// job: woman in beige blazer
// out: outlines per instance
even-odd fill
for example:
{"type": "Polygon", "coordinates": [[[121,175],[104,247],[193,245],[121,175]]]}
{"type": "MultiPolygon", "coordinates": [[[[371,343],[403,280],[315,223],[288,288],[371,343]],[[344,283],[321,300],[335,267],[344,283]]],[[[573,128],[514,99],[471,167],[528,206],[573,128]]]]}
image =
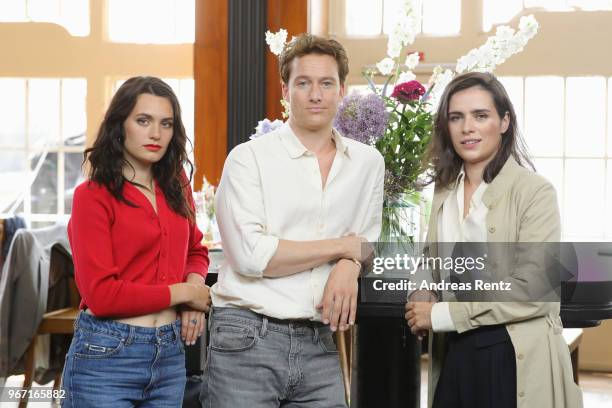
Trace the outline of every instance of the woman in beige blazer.
{"type": "MultiPolygon", "coordinates": [[[[519,251],[517,258],[506,255],[488,259],[487,268],[500,270],[517,290],[529,292],[535,282],[544,281],[541,251],[534,250],[538,244],[560,242],[560,218],[555,190],[548,181],[527,168],[533,169],[517,129],[514,109],[502,84],[492,74],[468,73],[457,77],[448,85],[441,99],[434,125],[434,136],[430,152],[435,190],[429,224],[426,253],[430,257],[438,256],[439,242],[448,241],[512,242],[533,243],[531,251],[519,251]]],[[[500,302],[446,302],[433,292],[417,291],[411,294],[406,305],[406,319],[413,333],[420,335],[430,329],[430,363],[429,406],[451,408],[467,407],[582,408],[582,393],[573,380],[569,351],[562,337],[562,325],[559,317],[560,303],[555,301],[543,302],[530,299],[500,302]]],[[[440,271],[432,270],[434,281],[441,281],[440,271]]]]}

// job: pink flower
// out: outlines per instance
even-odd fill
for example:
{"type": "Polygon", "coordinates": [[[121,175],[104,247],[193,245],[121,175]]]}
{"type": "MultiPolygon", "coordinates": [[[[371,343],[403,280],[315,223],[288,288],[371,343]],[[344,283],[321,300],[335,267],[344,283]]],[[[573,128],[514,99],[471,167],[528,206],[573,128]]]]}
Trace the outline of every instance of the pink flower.
{"type": "Polygon", "coordinates": [[[403,103],[419,100],[420,98],[426,91],[422,84],[415,80],[406,82],[396,85],[391,96],[403,103]]]}

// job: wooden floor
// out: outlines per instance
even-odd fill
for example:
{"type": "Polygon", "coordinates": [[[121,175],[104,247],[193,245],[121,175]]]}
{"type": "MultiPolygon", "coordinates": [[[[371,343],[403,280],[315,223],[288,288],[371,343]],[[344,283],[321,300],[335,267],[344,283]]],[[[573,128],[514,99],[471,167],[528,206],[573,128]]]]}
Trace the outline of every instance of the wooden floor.
{"type": "MultiPolygon", "coordinates": [[[[586,372],[582,371],[580,374],[580,385],[584,395],[584,408],[608,408],[612,407],[612,373],[600,373],[586,372]]],[[[427,390],[427,361],[423,361],[421,375],[421,408],[426,408],[427,390]]],[[[23,376],[14,376],[7,379],[6,387],[19,387],[23,382],[23,376]]],[[[53,406],[49,403],[29,403],[27,407],[32,407],[49,408],[53,406]]],[[[0,405],[3,408],[17,408],[19,404],[15,403],[2,402],[0,405]]]]}

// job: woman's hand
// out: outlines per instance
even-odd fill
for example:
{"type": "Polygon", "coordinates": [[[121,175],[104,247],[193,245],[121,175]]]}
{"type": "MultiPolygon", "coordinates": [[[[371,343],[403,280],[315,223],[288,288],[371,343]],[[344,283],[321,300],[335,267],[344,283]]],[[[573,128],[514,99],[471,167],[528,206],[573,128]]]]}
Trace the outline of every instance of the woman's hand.
{"type": "Polygon", "coordinates": [[[433,305],[437,300],[437,296],[432,292],[424,290],[419,290],[413,292],[410,296],[408,301],[405,306],[405,318],[412,333],[416,335],[421,340],[432,327],[431,318],[431,312],[433,305]]]}
{"type": "Polygon", "coordinates": [[[430,330],[432,328],[431,317],[431,311],[434,303],[428,302],[417,302],[413,303],[407,303],[405,309],[406,309],[405,318],[407,321],[412,333],[416,335],[421,339],[426,331],[430,330]]]}
{"type": "Polygon", "coordinates": [[[205,313],[191,309],[185,309],[180,312],[182,325],[181,326],[181,335],[182,339],[186,345],[193,345],[202,334],[206,325],[205,313]]]}
{"type": "Polygon", "coordinates": [[[211,300],[210,296],[209,287],[204,285],[186,282],[185,285],[189,285],[189,300],[184,304],[189,308],[197,310],[203,312],[208,312],[211,304],[211,300]]]}
{"type": "Polygon", "coordinates": [[[184,305],[191,309],[197,310],[201,312],[208,312],[211,304],[211,300],[208,286],[205,286],[202,279],[200,283],[184,282],[170,285],[171,306],[184,305]]]}
{"type": "Polygon", "coordinates": [[[209,287],[205,285],[204,279],[200,274],[191,273],[187,275],[186,284],[195,286],[194,297],[191,301],[186,303],[186,307],[183,307],[181,311],[181,336],[186,345],[193,345],[202,334],[206,326],[206,321],[204,312],[208,312],[211,303],[209,287]]]}

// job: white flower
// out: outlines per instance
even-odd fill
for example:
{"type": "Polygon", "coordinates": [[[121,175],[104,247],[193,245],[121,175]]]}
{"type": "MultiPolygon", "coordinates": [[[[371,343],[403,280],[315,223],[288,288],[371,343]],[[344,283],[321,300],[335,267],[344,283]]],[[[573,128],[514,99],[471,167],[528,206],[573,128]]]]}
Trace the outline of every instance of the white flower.
{"type": "Polygon", "coordinates": [[[489,44],[485,44],[485,45],[478,49],[476,51],[475,57],[478,62],[478,66],[482,68],[488,69],[496,65],[497,57],[495,48],[489,44]]]}
{"type": "Polygon", "coordinates": [[[387,53],[388,57],[392,58],[396,58],[399,57],[402,49],[402,43],[401,41],[394,38],[390,37],[387,46],[387,53]]]}
{"type": "Polygon", "coordinates": [[[514,38],[509,41],[507,45],[508,49],[510,55],[515,54],[522,51],[524,47],[525,47],[529,40],[529,39],[522,35],[518,34],[514,37],[514,38]]]}
{"type": "Polygon", "coordinates": [[[504,41],[508,41],[510,39],[514,36],[515,30],[507,26],[499,26],[496,31],[496,35],[497,39],[500,39],[504,41]]]}
{"type": "Polygon", "coordinates": [[[280,29],[277,33],[273,33],[268,30],[265,34],[266,42],[270,48],[271,52],[276,55],[280,55],[284,48],[287,38],[288,32],[284,29],[280,29]]]}
{"type": "Polygon", "coordinates": [[[488,38],[484,45],[479,48],[473,49],[466,55],[458,59],[456,67],[456,72],[460,73],[468,71],[491,72],[499,65],[506,61],[511,56],[521,51],[529,41],[537,32],[538,28],[538,24],[533,16],[522,17],[519,24],[520,28],[516,33],[512,28],[505,26],[501,26],[497,28],[496,35],[488,38]]]}
{"type": "Polygon", "coordinates": [[[461,73],[469,71],[474,66],[478,63],[476,53],[476,49],[472,49],[469,53],[462,57],[458,59],[457,65],[455,69],[456,72],[461,73]]]}
{"type": "Polygon", "coordinates": [[[436,86],[442,89],[440,90],[443,91],[446,86],[451,82],[454,77],[454,73],[449,69],[445,69],[444,72],[439,75],[436,82],[436,86]]]}
{"type": "Polygon", "coordinates": [[[397,82],[399,84],[406,82],[408,82],[416,79],[416,78],[415,74],[411,71],[405,71],[407,72],[402,72],[399,76],[397,82]]]}
{"type": "Polygon", "coordinates": [[[539,28],[539,24],[533,15],[525,16],[520,18],[519,25],[519,30],[528,36],[529,39],[534,37],[537,32],[539,28]]]}
{"type": "Polygon", "coordinates": [[[408,15],[400,18],[395,26],[392,31],[392,34],[401,40],[404,45],[410,44],[414,42],[419,30],[420,25],[419,21],[417,17],[413,15],[408,15]]]}
{"type": "Polygon", "coordinates": [[[418,1],[412,0],[403,0],[400,6],[400,12],[403,14],[408,14],[412,13],[416,10],[420,10],[420,6],[418,1]]]}
{"type": "Polygon", "coordinates": [[[413,70],[418,64],[420,60],[420,57],[418,52],[414,52],[414,53],[408,55],[406,59],[405,65],[409,70],[413,70]]]}
{"type": "Polygon", "coordinates": [[[438,66],[434,67],[433,72],[428,81],[428,85],[431,86],[435,83],[439,75],[441,75],[443,71],[443,69],[441,66],[437,65],[438,66]]]}
{"type": "Polygon", "coordinates": [[[443,72],[436,76],[435,81],[432,86],[429,96],[428,101],[430,104],[430,108],[432,112],[435,112],[440,99],[447,85],[451,82],[455,75],[453,71],[447,69],[443,72]]]}
{"type": "Polygon", "coordinates": [[[383,60],[379,61],[376,65],[377,68],[382,75],[388,75],[392,72],[395,65],[395,61],[393,59],[389,58],[384,58],[383,60]]]}

